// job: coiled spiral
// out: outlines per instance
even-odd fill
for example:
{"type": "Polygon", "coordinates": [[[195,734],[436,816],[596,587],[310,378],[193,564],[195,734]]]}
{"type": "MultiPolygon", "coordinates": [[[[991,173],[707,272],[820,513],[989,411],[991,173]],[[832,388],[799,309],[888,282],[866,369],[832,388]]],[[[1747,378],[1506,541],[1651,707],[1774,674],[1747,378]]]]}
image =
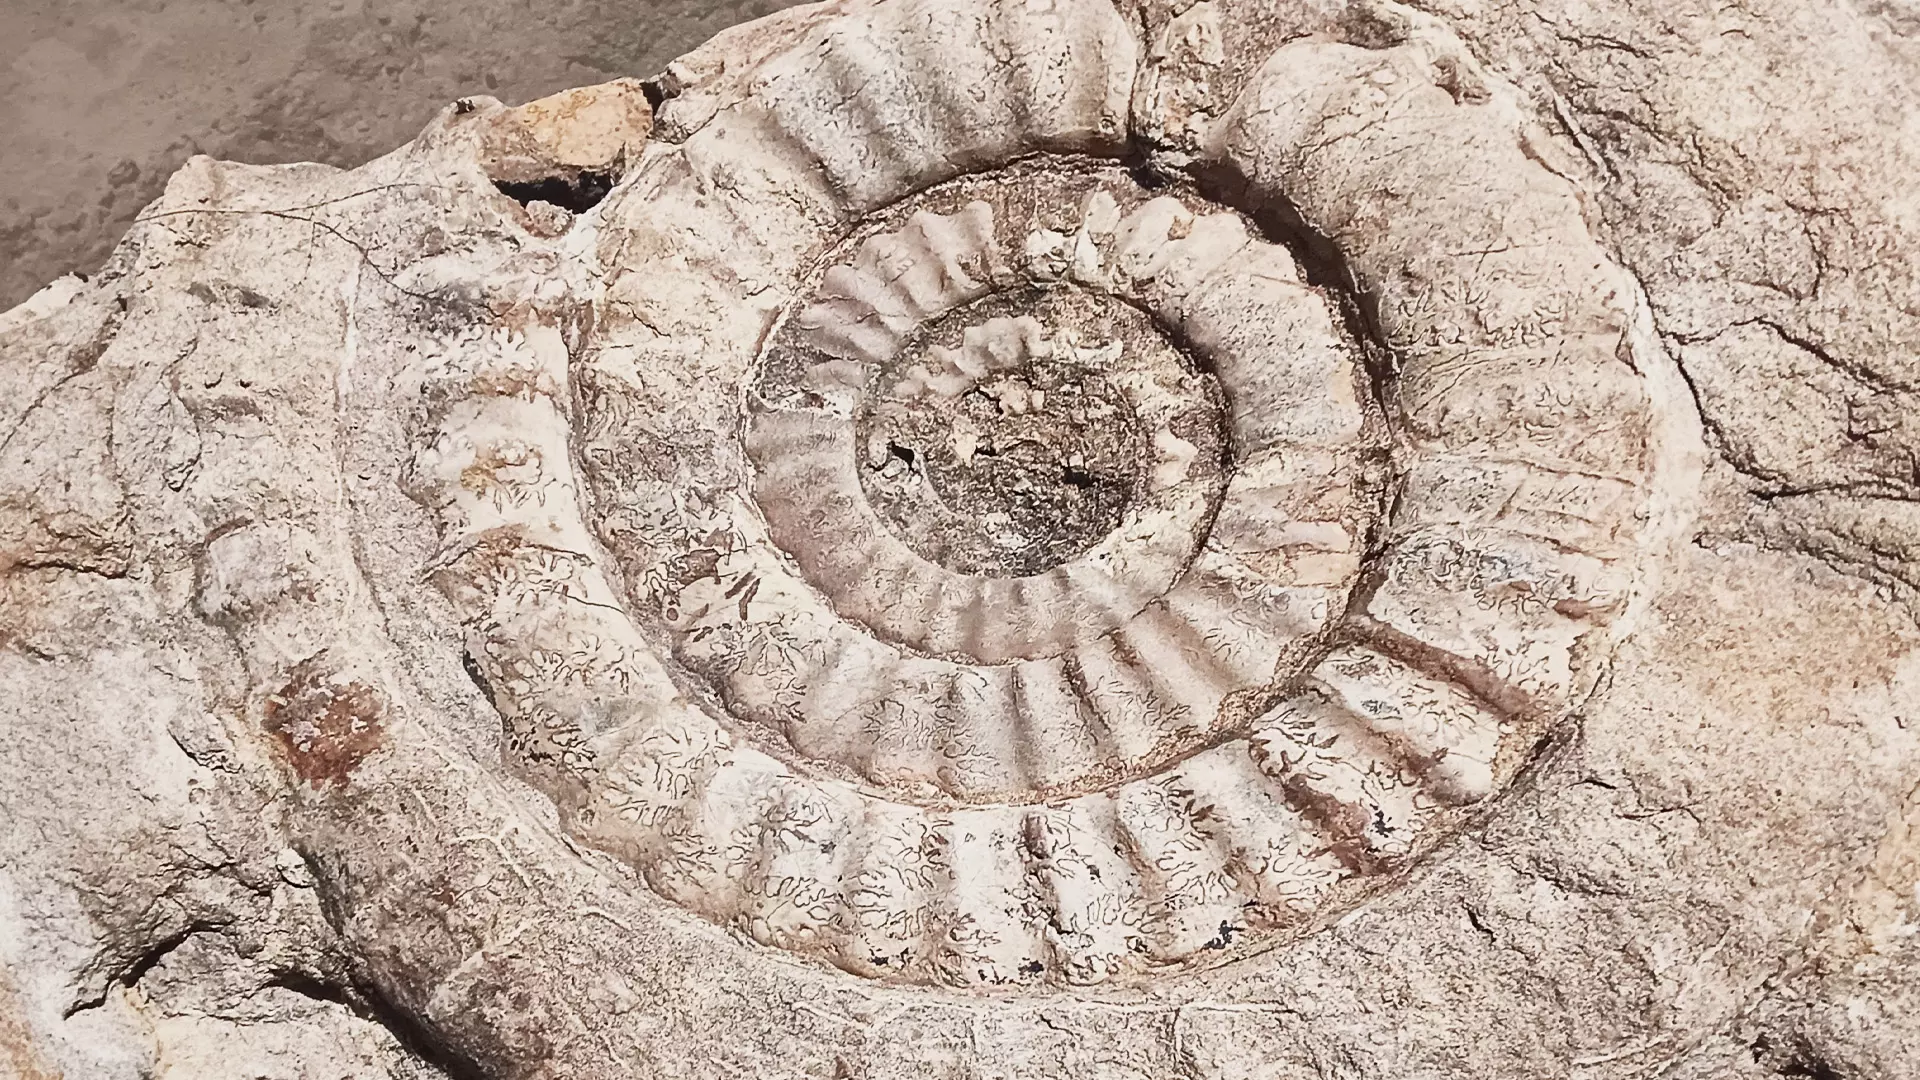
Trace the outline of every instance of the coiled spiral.
{"type": "Polygon", "coordinates": [[[577,837],[626,858],[661,896],[763,942],[879,979],[962,985],[1090,984],[1205,960],[1332,913],[1438,840],[1513,776],[1532,741],[1590,688],[1627,595],[1646,479],[1645,400],[1625,345],[1631,293],[1586,230],[1575,189],[1531,158],[1510,109],[1497,99],[1457,98],[1421,46],[1373,49],[1305,40],[1280,49],[1223,117],[1203,119],[1183,175],[1149,143],[1133,32],[1102,0],[894,0],[823,21],[799,46],[750,66],[741,86],[692,87],[665,105],[657,138],[591,223],[599,290],[590,312],[533,299],[513,333],[475,346],[438,375],[413,472],[449,551],[438,578],[463,615],[471,662],[506,720],[511,759],[561,804],[577,837]],[[1417,140],[1474,165],[1451,177],[1396,152],[1417,140]]]}

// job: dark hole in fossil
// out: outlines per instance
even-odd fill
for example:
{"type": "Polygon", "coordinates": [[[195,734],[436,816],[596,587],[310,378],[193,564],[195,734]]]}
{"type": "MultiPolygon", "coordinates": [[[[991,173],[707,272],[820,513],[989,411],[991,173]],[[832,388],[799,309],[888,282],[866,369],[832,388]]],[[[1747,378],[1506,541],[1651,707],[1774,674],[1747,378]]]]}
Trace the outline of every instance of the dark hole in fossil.
{"type": "Polygon", "coordinates": [[[1140,162],[1128,166],[1129,175],[1142,189],[1153,191],[1167,187],[1170,182],[1168,177],[1152,164],[1144,162],[1140,162]]]}
{"type": "Polygon", "coordinates": [[[1841,1076],[1825,1061],[1806,1056],[1797,1056],[1783,1067],[1781,1075],[1786,1076],[1811,1078],[1811,1080],[1841,1080],[1841,1076]]]}
{"type": "Polygon", "coordinates": [[[1202,945],[1202,948],[1216,951],[1225,949],[1231,946],[1236,935],[1244,932],[1244,927],[1238,926],[1230,922],[1222,921],[1219,925],[1217,934],[1202,945]]]}
{"type": "Polygon", "coordinates": [[[583,212],[602,202],[618,178],[609,173],[582,170],[576,173],[556,175],[529,181],[495,181],[496,188],[524,206],[535,201],[542,201],[576,213],[583,212]]]}
{"type": "Polygon", "coordinates": [[[1803,1038],[1795,1036],[1779,1042],[1769,1034],[1762,1033],[1751,1044],[1752,1057],[1756,1063],[1769,1064],[1777,1075],[1785,1077],[1802,1077],[1814,1080],[1841,1080],[1841,1073],[1814,1051],[1803,1038]]]}

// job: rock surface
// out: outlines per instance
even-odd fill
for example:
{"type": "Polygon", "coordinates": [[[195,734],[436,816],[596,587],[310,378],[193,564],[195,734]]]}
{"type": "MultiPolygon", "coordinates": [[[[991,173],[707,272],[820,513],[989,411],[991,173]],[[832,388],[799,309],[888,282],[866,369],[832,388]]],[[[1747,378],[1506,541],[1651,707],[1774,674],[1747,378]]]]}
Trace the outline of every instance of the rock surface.
{"type": "Polygon", "coordinates": [[[517,108],[462,98],[405,147],[355,170],[190,161],[92,280],[61,279],[0,319],[0,967],[0,1071],[25,1077],[299,1077],[1898,1078],[1920,1074],[1920,521],[1919,12],[1902,3],[1675,5],[886,0],[799,7],[726,32],[651,80],[586,87],[517,108]]]}

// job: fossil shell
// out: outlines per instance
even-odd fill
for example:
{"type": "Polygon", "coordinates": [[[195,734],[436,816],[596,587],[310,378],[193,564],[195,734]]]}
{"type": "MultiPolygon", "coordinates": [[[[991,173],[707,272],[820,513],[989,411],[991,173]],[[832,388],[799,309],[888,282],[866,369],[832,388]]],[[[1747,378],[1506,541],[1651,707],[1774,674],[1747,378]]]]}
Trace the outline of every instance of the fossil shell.
{"type": "Polygon", "coordinates": [[[1646,399],[1627,352],[1633,293],[1587,232],[1576,190],[1527,154],[1515,114],[1499,100],[1455,101],[1417,44],[1378,50],[1307,40],[1282,47],[1217,122],[1201,114],[1192,167],[1144,161],[1149,118],[1131,116],[1138,46],[1118,11],[1097,1],[895,0],[823,20],[797,47],[759,62],[744,101],[713,109],[696,89],[664,106],[659,137],[577,236],[598,277],[592,312],[532,295],[509,330],[468,342],[425,380],[410,490],[438,515],[444,549],[435,577],[462,615],[471,665],[507,721],[509,758],[563,807],[576,837],[627,859],[660,896],[761,942],[874,978],[961,986],[1087,984],[1210,960],[1335,913],[1439,841],[1512,778],[1535,738],[1578,704],[1598,673],[1632,585],[1646,482],[1646,399]],[[1410,173],[1395,148],[1417,140],[1430,149],[1410,173]]]}

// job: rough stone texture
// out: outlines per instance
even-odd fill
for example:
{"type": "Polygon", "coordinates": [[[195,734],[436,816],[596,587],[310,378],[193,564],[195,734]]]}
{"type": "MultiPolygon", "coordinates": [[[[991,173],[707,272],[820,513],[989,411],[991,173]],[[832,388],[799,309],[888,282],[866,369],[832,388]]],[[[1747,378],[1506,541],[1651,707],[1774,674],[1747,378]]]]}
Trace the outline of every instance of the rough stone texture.
{"type": "Polygon", "coordinates": [[[1915,386],[1919,12],[1899,3],[1799,5],[1145,3],[887,0],[800,7],[723,34],[646,85],[619,81],[511,109],[478,97],[450,105],[416,141],[357,170],[190,161],[92,281],[59,280],[0,324],[0,992],[0,1065],[22,1076],[1511,1078],[1920,1076],[1920,652],[1915,386]],[[1032,544],[1036,503],[1066,508],[1072,543],[1032,544]]]}

